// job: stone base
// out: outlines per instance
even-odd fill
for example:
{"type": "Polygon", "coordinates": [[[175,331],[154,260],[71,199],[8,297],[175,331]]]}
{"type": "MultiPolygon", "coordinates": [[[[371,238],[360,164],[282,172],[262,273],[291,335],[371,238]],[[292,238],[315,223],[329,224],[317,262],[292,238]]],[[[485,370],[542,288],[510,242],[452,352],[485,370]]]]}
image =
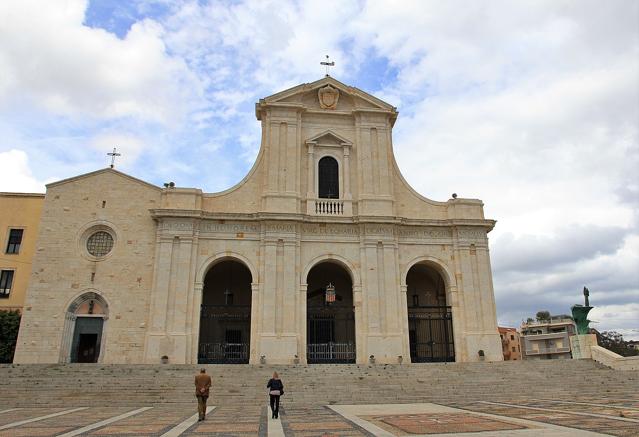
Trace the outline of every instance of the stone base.
{"type": "Polygon", "coordinates": [[[595,334],[583,334],[581,335],[575,335],[570,337],[570,341],[572,354],[573,359],[592,359],[591,350],[591,346],[597,346],[597,339],[595,334]]]}

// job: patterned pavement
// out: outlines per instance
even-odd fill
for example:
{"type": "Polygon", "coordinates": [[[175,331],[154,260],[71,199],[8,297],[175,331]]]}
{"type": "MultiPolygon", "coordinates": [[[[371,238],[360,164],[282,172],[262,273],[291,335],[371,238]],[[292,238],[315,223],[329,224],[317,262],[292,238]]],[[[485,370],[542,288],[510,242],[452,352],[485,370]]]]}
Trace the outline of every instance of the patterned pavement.
{"type": "Polygon", "coordinates": [[[609,435],[623,437],[639,437],[639,395],[634,399],[604,398],[580,398],[573,401],[546,399],[536,399],[505,401],[460,402],[446,405],[428,404],[354,405],[307,406],[283,405],[279,420],[272,420],[267,406],[215,406],[202,423],[197,421],[195,404],[165,404],[152,407],[122,407],[112,406],[98,407],[0,408],[0,437],[51,437],[55,436],[132,437],[174,437],[181,436],[244,437],[248,436],[273,437],[335,437],[350,436],[383,437],[450,436],[456,434],[484,437],[538,436],[561,437],[609,435]]]}

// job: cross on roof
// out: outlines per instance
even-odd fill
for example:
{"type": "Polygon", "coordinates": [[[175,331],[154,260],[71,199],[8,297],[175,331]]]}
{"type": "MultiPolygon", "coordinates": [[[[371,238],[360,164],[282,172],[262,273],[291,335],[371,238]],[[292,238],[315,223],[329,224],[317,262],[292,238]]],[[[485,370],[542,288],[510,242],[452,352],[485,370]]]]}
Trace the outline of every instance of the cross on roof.
{"type": "Polygon", "coordinates": [[[117,153],[116,150],[116,148],[114,146],[113,152],[107,153],[108,156],[111,156],[111,161],[110,168],[114,168],[114,165],[115,159],[117,156],[121,156],[121,153],[117,153]]]}
{"type": "Polygon", "coordinates": [[[326,55],[326,60],[325,62],[321,62],[320,64],[326,66],[326,76],[329,76],[329,68],[335,65],[335,63],[334,61],[330,61],[329,63],[329,55],[326,55]]]}

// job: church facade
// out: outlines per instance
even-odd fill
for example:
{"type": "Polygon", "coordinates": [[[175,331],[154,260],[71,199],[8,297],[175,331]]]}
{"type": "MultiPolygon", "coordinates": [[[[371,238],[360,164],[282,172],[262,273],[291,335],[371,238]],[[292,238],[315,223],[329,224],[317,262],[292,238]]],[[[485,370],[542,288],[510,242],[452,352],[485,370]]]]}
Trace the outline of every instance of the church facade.
{"type": "Polygon", "coordinates": [[[414,191],[401,176],[392,151],[392,129],[398,114],[393,106],[329,76],[313,83],[304,84],[260,100],[256,105],[256,116],[262,127],[261,147],[254,166],[240,184],[220,193],[204,193],[199,189],[152,185],[109,168],[48,185],[14,362],[18,363],[94,362],[115,363],[341,363],[390,363],[503,360],[497,325],[487,235],[496,222],[485,219],[481,200],[454,198],[444,202],[431,201],[414,191]]]}

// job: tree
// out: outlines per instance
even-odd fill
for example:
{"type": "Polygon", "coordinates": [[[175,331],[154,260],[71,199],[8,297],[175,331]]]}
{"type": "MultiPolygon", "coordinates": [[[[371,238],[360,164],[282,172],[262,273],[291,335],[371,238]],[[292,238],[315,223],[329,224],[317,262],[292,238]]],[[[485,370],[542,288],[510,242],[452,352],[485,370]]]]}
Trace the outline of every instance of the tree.
{"type": "Polygon", "coordinates": [[[21,316],[19,311],[0,311],[0,363],[12,363],[20,324],[21,316]]]}
{"type": "Polygon", "coordinates": [[[551,318],[550,312],[546,310],[542,311],[540,311],[536,313],[536,318],[538,322],[549,322],[551,318]]]}
{"type": "Polygon", "coordinates": [[[628,342],[623,339],[623,335],[615,331],[605,331],[600,333],[598,337],[598,341],[599,345],[603,347],[624,357],[633,356],[639,355],[639,351],[632,348],[628,345],[628,342]]]}

